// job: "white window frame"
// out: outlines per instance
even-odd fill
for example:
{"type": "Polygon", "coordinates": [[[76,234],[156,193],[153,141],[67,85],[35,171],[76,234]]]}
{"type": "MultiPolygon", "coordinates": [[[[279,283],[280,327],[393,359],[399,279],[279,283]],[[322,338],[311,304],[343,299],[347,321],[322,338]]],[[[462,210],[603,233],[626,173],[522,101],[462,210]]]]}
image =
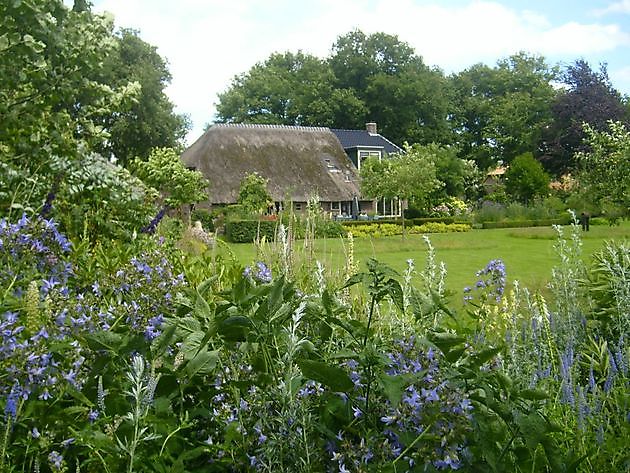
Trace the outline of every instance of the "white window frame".
{"type": "Polygon", "coordinates": [[[361,164],[362,160],[368,159],[370,157],[377,157],[380,161],[382,158],[382,151],[379,149],[358,149],[357,154],[357,169],[360,170],[361,168],[361,164]]]}

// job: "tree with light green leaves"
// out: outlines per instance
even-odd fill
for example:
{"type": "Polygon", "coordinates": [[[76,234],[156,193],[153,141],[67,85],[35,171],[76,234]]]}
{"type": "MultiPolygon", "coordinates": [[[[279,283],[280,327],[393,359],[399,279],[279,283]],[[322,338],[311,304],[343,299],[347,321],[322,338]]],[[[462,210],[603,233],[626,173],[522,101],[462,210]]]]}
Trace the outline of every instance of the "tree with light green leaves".
{"type": "Polygon", "coordinates": [[[240,183],[239,193],[237,203],[241,205],[244,211],[250,213],[259,215],[263,213],[274,203],[267,189],[267,181],[261,176],[256,173],[250,173],[240,183]]]}
{"type": "MultiPolygon", "coordinates": [[[[384,159],[372,158],[367,159],[361,166],[361,191],[364,197],[373,198],[399,198],[408,202],[410,206],[423,209],[430,206],[430,195],[444,184],[436,176],[435,156],[436,146],[409,145],[405,143],[403,153],[392,155],[384,159]]],[[[404,232],[404,218],[403,220],[403,234],[404,232]]]]}
{"type": "MultiPolygon", "coordinates": [[[[65,179],[52,166],[51,156],[71,162],[79,161],[90,154],[96,145],[107,139],[107,133],[98,119],[105,113],[115,114],[125,109],[138,96],[139,86],[133,82],[121,83],[114,87],[98,78],[96,73],[117,45],[113,37],[113,18],[103,15],[96,15],[86,11],[68,9],[61,0],[42,0],[36,2],[0,1],[0,124],[0,209],[34,212],[42,206],[55,181],[65,179]]],[[[57,198],[65,198],[60,192],[57,198]]]]}
{"type": "Polygon", "coordinates": [[[207,199],[207,189],[209,184],[200,172],[186,168],[175,150],[171,148],[154,148],[146,161],[138,158],[134,162],[132,168],[137,176],[147,185],[157,190],[161,193],[164,205],[169,208],[177,208],[186,204],[193,204],[207,199]]]}
{"type": "Polygon", "coordinates": [[[584,193],[602,209],[613,216],[630,216],[630,132],[623,123],[610,121],[607,130],[599,131],[587,124],[584,125],[585,141],[590,151],[577,153],[577,161],[579,165],[578,179],[584,193]]]}

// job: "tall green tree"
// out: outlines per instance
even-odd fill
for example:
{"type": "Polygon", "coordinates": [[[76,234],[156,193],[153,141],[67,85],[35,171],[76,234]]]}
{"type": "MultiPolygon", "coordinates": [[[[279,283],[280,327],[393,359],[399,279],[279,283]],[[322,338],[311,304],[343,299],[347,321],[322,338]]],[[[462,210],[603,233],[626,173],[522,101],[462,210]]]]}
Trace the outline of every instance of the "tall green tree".
{"type": "Polygon", "coordinates": [[[364,117],[365,111],[364,106],[351,90],[336,88],[334,84],[334,77],[327,63],[314,56],[300,52],[295,53],[287,52],[282,54],[274,53],[266,61],[254,65],[249,71],[234,78],[229,89],[219,96],[217,107],[217,121],[227,123],[259,123],[293,125],[332,126],[341,121],[349,120],[357,125],[356,116],[364,117]]]}
{"type": "Polygon", "coordinates": [[[550,124],[552,116],[551,105],[556,94],[552,84],[557,75],[556,69],[549,66],[543,57],[520,53],[498,61],[495,67],[478,64],[451,77],[454,97],[451,119],[456,130],[456,134],[462,157],[474,159],[482,169],[496,165],[499,160],[506,162],[523,153],[536,151],[543,131],[550,124]]]}
{"type": "MultiPolygon", "coordinates": [[[[434,142],[447,142],[451,140],[450,128],[447,120],[449,105],[448,84],[441,70],[426,66],[411,46],[392,35],[381,33],[367,35],[358,29],[339,37],[335,43],[328,61],[334,73],[337,87],[351,90],[363,103],[367,113],[359,121],[376,121],[384,135],[395,142],[400,143],[407,141],[423,144],[434,142]]],[[[337,123],[338,128],[350,128],[352,123],[337,123]]]]}
{"type": "Polygon", "coordinates": [[[532,201],[535,197],[549,194],[549,186],[550,178],[543,168],[540,162],[536,160],[531,152],[528,152],[518,156],[513,160],[505,174],[505,185],[507,193],[515,199],[526,204],[532,201]]]}
{"type": "Polygon", "coordinates": [[[594,71],[586,61],[578,60],[566,68],[562,76],[562,81],[566,87],[557,97],[552,106],[552,114],[553,120],[542,136],[541,145],[541,159],[546,168],[555,175],[561,175],[576,169],[575,152],[585,151],[583,141],[586,136],[583,126],[586,122],[592,129],[600,131],[606,130],[609,120],[620,121],[627,124],[628,118],[622,97],[610,82],[605,64],[601,65],[599,71],[594,71]]]}
{"type": "Polygon", "coordinates": [[[103,126],[109,134],[109,139],[100,146],[101,153],[115,156],[121,164],[125,165],[135,158],[147,159],[153,148],[180,148],[190,125],[186,116],[176,114],[172,103],[163,91],[172,80],[167,63],[158,53],[156,47],[145,42],[138,36],[138,32],[130,29],[123,29],[114,34],[115,48],[107,57],[103,65],[103,80],[112,87],[117,87],[129,82],[137,83],[140,87],[137,97],[125,110],[115,114],[107,113],[102,116],[103,126]]]}
{"type": "Polygon", "coordinates": [[[397,37],[381,33],[366,35],[358,30],[338,38],[329,57],[324,60],[301,52],[295,53],[273,54],[265,61],[254,66],[247,72],[234,78],[228,90],[219,96],[217,108],[217,122],[224,122],[324,126],[349,129],[363,128],[367,121],[376,121],[382,133],[394,142],[401,143],[405,141],[424,143],[449,141],[451,137],[448,116],[448,82],[440,70],[427,67],[408,44],[400,41],[397,37]]]}

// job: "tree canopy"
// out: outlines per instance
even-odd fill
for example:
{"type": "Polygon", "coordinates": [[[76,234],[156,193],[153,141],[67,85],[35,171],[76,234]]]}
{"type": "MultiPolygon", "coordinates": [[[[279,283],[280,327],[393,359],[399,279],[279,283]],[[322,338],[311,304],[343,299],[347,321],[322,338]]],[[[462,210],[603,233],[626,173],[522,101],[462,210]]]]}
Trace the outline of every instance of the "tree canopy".
{"type": "Polygon", "coordinates": [[[411,145],[405,144],[403,153],[393,155],[386,159],[380,159],[373,157],[366,160],[361,167],[361,191],[365,196],[373,198],[399,198],[408,201],[410,206],[422,209],[428,207],[430,194],[444,184],[436,178],[435,155],[436,148],[432,146],[411,145]]]}
{"type": "Polygon", "coordinates": [[[0,150],[0,212],[50,210],[51,200],[65,217],[59,219],[71,235],[83,229],[86,219],[95,228],[108,223],[127,233],[150,213],[155,194],[122,168],[95,154],[113,152],[125,162],[132,156],[147,157],[150,148],[166,143],[175,144],[183,137],[183,120],[172,113],[172,106],[162,92],[170,77],[165,63],[151,46],[140,40],[135,33],[128,31],[114,32],[112,16],[91,13],[88,2],[77,1],[71,10],[60,0],[41,0],[36,2],[0,2],[0,150]]]}
{"type": "Polygon", "coordinates": [[[533,152],[537,149],[541,131],[551,122],[551,105],[556,93],[550,82],[557,76],[557,71],[549,66],[542,57],[520,53],[499,61],[494,68],[481,64],[473,66],[452,77],[454,91],[453,120],[461,150],[460,156],[475,160],[484,169],[497,164],[499,160],[509,163],[514,157],[525,152],[533,152]]]}
{"type": "Polygon", "coordinates": [[[544,170],[540,162],[536,160],[531,152],[527,152],[518,156],[513,160],[505,174],[505,183],[507,193],[515,199],[526,204],[536,197],[549,194],[549,176],[544,170]]]}
{"type": "Polygon", "coordinates": [[[165,148],[180,148],[189,128],[189,122],[186,116],[176,114],[172,103],[163,91],[170,82],[171,76],[166,61],[157,53],[157,49],[140,38],[135,30],[123,29],[115,33],[114,38],[116,45],[112,53],[108,55],[103,65],[103,75],[106,82],[112,86],[118,86],[130,82],[139,83],[140,90],[137,96],[126,109],[114,115],[106,114],[102,117],[103,125],[109,134],[109,139],[98,148],[103,154],[115,156],[123,166],[136,158],[147,159],[152,149],[156,147],[165,148]]]}
{"type": "MultiPolygon", "coordinates": [[[[308,54],[287,52],[283,54],[274,53],[264,62],[254,65],[248,72],[235,77],[230,88],[219,96],[217,107],[218,121],[228,123],[251,123],[320,126],[334,126],[365,114],[364,106],[351,90],[335,88],[332,70],[326,62],[308,54]]],[[[359,122],[351,122],[354,127],[359,122]]]]}
{"type": "Polygon", "coordinates": [[[329,58],[322,59],[300,52],[273,53],[266,61],[254,65],[249,71],[234,78],[229,88],[219,96],[217,107],[217,122],[224,122],[322,126],[345,129],[362,128],[367,121],[378,121],[384,135],[398,143],[406,141],[424,143],[449,141],[447,81],[441,71],[427,67],[408,44],[402,42],[395,36],[379,33],[368,36],[358,30],[339,37],[329,58]]]}
{"type": "Polygon", "coordinates": [[[542,161],[550,172],[559,176],[576,168],[575,153],[586,149],[583,145],[586,136],[583,125],[588,123],[592,129],[601,131],[606,129],[609,120],[628,123],[628,112],[624,105],[622,97],[613,87],[608,76],[605,64],[601,65],[599,71],[594,71],[586,61],[578,60],[566,68],[561,78],[566,89],[560,91],[552,105],[552,120],[549,127],[544,129],[541,145],[542,161]]]}

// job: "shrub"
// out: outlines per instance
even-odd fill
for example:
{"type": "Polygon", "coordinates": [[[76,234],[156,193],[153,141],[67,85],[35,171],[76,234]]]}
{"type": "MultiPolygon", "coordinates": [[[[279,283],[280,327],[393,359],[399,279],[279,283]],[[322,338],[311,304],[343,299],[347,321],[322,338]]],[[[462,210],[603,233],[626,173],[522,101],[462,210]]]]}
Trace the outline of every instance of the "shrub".
{"type": "Polygon", "coordinates": [[[272,241],[275,237],[277,223],[272,221],[258,220],[232,220],[225,223],[225,233],[228,240],[235,243],[250,243],[259,238],[265,237],[268,241],[272,241]]]}
{"type": "Polygon", "coordinates": [[[471,225],[464,223],[463,224],[457,223],[447,224],[439,222],[430,222],[417,226],[411,227],[411,233],[442,233],[461,232],[465,232],[471,230],[471,225]]]}
{"type": "MultiPolygon", "coordinates": [[[[368,225],[354,226],[348,230],[356,237],[363,237],[370,236],[375,238],[391,236],[402,234],[402,225],[373,223],[368,225]]],[[[456,224],[452,223],[448,224],[441,222],[428,222],[421,225],[413,225],[408,227],[407,231],[412,234],[433,233],[444,233],[469,231],[472,227],[468,224],[456,224]]]]}
{"type": "Polygon", "coordinates": [[[483,222],[482,228],[486,229],[509,228],[530,227],[560,225],[567,225],[571,223],[571,219],[568,215],[564,217],[553,219],[531,220],[517,220],[494,222],[483,222]]]}
{"type": "Polygon", "coordinates": [[[377,223],[380,224],[385,224],[402,225],[402,219],[378,218],[375,217],[373,220],[359,220],[341,221],[342,225],[349,228],[372,225],[377,223]]]}
{"type": "Polygon", "coordinates": [[[455,219],[452,215],[447,217],[434,217],[414,218],[412,221],[413,225],[422,225],[428,223],[437,223],[450,224],[454,223],[455,219]]]}
{"type": "Polygon", "coordinates": [[[323,218],[317,220],[315,224],[315,236],[321,238],[334,238],[346,235],[347,231],[341,223],[327,218],[323,218]]]}

